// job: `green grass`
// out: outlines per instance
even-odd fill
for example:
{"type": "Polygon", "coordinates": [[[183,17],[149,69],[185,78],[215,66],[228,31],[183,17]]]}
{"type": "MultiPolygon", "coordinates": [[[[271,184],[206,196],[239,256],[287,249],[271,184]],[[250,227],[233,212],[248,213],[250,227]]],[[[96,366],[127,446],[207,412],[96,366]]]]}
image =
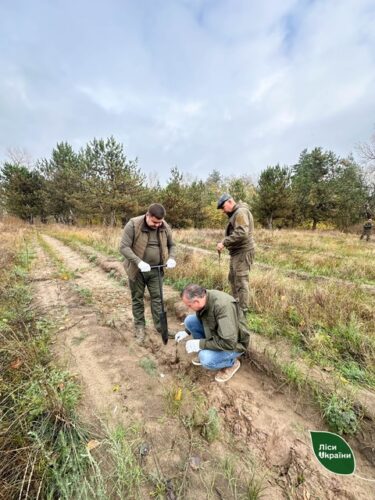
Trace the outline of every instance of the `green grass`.
{"type": "Polygon", "coordinates": [[[141,359],[138,363],[140,367],[144,369],[145,372],[149,375],[153,377],[157,377],[157,366],[155,361],[149,358],[146,357],[141,359]]]}

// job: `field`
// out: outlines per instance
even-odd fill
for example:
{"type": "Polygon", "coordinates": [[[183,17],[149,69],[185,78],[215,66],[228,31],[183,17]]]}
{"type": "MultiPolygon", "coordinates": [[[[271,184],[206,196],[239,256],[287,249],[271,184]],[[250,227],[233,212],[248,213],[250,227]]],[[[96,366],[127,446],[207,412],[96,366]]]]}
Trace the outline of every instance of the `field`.
{"type": "MultiPolygon", "coordinates": [[[[221,387],[213,381],[213,375],[193,366],[183,348],[171,341],[164,347],[154,332],[148,315],[149,342],[143,347],[136,346],[133,336],[130,295],[118,250],[122,230],[107,228],[79,228],[62,226],[26,227],[14,221],[3,221],[0,311],[1,359],[4,370],[0,381],[2,405],[1,432],[3,436],[0,484],[2,498],[183,498],[242,499],[271,498],[371,498],[371,483],[358,478],[328,475],[313,457],[308,430],[329,430],[344,435],[356,454],[358,476],[375,479],[374,433],[375,429],[375,244],[359,241],[357,236],[331,232],[282,231],[256,230],[256,261],[250,275],[252,302],[247,321],[253,334],[249,353],[236,377],[221,387]]],[[[170,330],[181,330],[181,318],[174,314],[179,292],[189,281],[229,292],[227,279],[228,259],[224,254],[220,262],[214,248],[223,235],[219,230],[189,230],[173,232],[178,247],[177,268],[166,273],[165,286],[170,330]]]]}

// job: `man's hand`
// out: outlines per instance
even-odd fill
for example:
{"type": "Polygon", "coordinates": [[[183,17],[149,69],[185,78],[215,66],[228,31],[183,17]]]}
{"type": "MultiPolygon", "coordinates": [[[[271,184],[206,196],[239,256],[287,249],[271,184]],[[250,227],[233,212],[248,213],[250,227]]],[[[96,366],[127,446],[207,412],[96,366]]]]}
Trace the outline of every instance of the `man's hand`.
{"type": "Polygon", "coordinates": [[[218,242],[220,243],[217,243],[217,247],[216,247],[218,252],[221,252],[224,248],[224,246],[222,242],[218,242]]]}
{"type": "Polygon", "coordinates": [[[188,333],[185,331],[180,331],[176,333],[175,337],[175,341],[178,342],[182,341],[182,340],[188,336],[188,333]]]}
{"type": "Polygon", "coordinates": [[[172,269],[176,267],[176,262],[173,258],[169,258],[166,263],[166,267],[169,269],[172,269]]]}
{"type": "Polygon", "coordinates": [[[188,340],[185,345],[185,346],[187,353],[199,352],[201,350],[199,346],[200,342],[200,340],[198,339],[194,339],[192,340],[188,340]]]}
{"type": "Polygon", "coordinates": [[[138,263],[138,267],[142,273],[151,271],[151,268],[149,264],[143,261],[141,261],[138,263]]]}

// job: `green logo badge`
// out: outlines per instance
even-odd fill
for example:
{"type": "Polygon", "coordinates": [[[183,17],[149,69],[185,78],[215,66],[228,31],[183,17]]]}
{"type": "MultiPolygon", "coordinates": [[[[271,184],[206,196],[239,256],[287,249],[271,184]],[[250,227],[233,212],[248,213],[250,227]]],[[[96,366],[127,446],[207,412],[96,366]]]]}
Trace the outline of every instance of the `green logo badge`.
{"type": "Polygon", "coordinates": [[[355,470],[355,458],[352,450],[345,440],[338,435],[330,432],[318,431],[310,431],[313,448],[315,455],[319,462],[327,469],[331,472],[338,474],[347,475],[353,474],[355,470]]]}

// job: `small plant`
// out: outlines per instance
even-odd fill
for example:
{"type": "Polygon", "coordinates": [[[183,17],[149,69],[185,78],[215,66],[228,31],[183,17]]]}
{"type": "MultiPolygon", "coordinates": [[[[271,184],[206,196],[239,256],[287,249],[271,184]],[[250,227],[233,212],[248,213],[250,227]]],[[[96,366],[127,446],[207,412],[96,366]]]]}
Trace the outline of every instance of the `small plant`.
{"type": "Polygon", "coordinates": [[[138,363],[140,367],[144,369],[147,374],[154,377],[157,375],[157,366],[154,360],[150,359],[146,357],[147,358],[142,358],[138,363]]]}
{"type": "Polygon", "coordinates": [[[351,402],[345,398],[341,398],[335,394],[333,394],[328,398],[323,400],[321,404],[324,416],[332,430],[341,434],[355,434],[359,429],[360,425],[359,418],[351,402]]]}
{"type": "Polygon", "coordinates": [[[298,368],[295,363],[291,362],[293,363],[287,363],[281,366],[282,373],[283,373],[289,383],[291,383],[299,389],[301,389],[303,386],[305,382],[305,377],[301,371],[298,368]]]}
{"type": "Polygon", "coordinates": [[[210,443],[217,439],[219,435],[220,431],[220,421],[218,413],[216,409],[212,407],[208,409],[206,421],[204,423],[202,429],[202,434],[205,439],[210,443]]]}
{"type": "Polygon", "coordinates": [[[75,286],[75,290],[78,294],[84,301],[85,303],[90,304],[93,302],[92,292],[90,289],[77,286],[75,286]]]}

